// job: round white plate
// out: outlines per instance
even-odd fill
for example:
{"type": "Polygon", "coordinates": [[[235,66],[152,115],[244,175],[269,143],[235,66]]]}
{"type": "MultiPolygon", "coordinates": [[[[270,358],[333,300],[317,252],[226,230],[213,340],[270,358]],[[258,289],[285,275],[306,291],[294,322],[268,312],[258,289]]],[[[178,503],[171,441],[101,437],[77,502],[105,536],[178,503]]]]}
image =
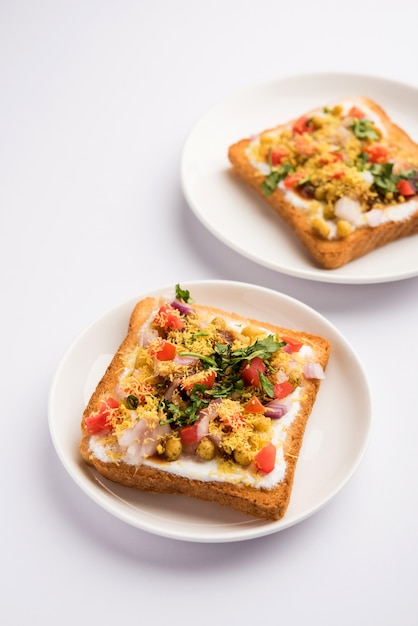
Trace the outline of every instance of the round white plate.
{"type": "MultiPolygon", "coordinates": [[[[78,450],[81,415],[90,396],[126,333],[130,314],[138,298],[120,305],[103,316],[83,332],[66,353],[54,377],[49,398],[49,426],[54,446],[64,466],[81,489],[103,508],[131,525],[158,535],[195,542],[229,542],[249,539],[277,532],[305,519],[320,509],[346,484],[358,466],[367,446],[371,427],[371,407],[369,390],[363,369],[351,347],[340,333],[321,315],[305,305],[287,296],[265,288],[231,281],[202,281],[180,284],[187,288],[197,302],[218,307],[257,319],[318,334],[330,340],[332,351],[329,364],[307,427],[300,457],[298,462],[290,504],[284,518],[276,522],[260,521],[219,506],[180,496],[149,494],[115,484],[103,478],[81,460],[78,450]]],[[[167,287],[145,295],[158,295],[172,289],[167,287]]]]}
{"type": "Polygon", "coordinates": [[[228,147],[239,140],[294,118],[313,108],[345,96],[367,96],[378,102],[395,122],[406,130],[413,140],[418,141],[418,89],[386,79],[354,74],[312,74],[285,78],[253,87],[228,98],[209,111],[193,128],[183,148],[181,164],[181,181],[186,200],[197,217],[212,234],[235,251],[264,266],[285,274],[324,282],[347,283],[373,283],[394,281],[418,275],[418,235],[391,243],[341,268],[330,270],[319,269],[294,234],[265,202],[233,175],[227,155],[228,147]]]}

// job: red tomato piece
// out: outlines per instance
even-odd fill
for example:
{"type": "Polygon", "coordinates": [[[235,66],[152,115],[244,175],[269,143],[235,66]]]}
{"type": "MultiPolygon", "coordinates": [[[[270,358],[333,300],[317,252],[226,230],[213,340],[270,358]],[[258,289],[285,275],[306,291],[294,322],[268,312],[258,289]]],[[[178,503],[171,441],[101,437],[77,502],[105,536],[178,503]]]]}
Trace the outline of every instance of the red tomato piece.
{"type": "Polygon", "coordinates": [[[167,341],[163,341],[161,347],[158,351],[156,355],[157,359],[161,361],[166,361],[171,360],[175,357],[176,353],[176,346],[175,346],[171,343],[167,341]]]}
{"type": "Polygon", "coordinates": [[[281,399],[286,397],[292,392],[294,388],[292,384],[288,381],[283,381],[285,382],[278,383],[274,385],[274,395],[276,399],[281,399]]]}
{"type": "Polygon", "coordinates": [[[293,129],[292,127],[293,132],[297,134],[301,134],[307,132],[313,132],[315,129],[311,119],[309,117],[305,116],[301,116],[301,117],[297,119],[293,125],[293,129]]]}
{"type": "Polygon", "coordinates": [[[178,310],[172,307],[169,303],[161,306],[155,317],[153,321],[155,325],[161,328],[165,328],[173,330],[181,330],[185,327],[185,323],[180,314],[178,310]]]}
{"type": "Polygon", "coordinates": [[[284,346],[283,350],[290,353],[299,352],[303,345],[304,344],[300,341],[294,338],[288,337],[281,337],[282,340],[286,342],[286,346],[284,346]]]}
{"type": "Polygon", "coordinates": [[[224,416],[220,417],[221,421],[232,429],[235,430],[244,427],[246,423],[242,415],[239,411],[238,411],[228,416],[224,416]]]}
{"type": "Polygon", "coordinates": [[[387,161],[389,155],[389,151],[387,147],[379,143],[375,143],[365,148],[364,151],[368,156],[370,162],[375,163],[383,163],[387,161]]]}
{"type": "Polygon", "coordinates": [[[342,151],[331,151],[327,153],[326,153],[319,159],[319,163],[322,165],[327,165],[331,163],[341,162],[344,161],[345,157],[342,151]]]}
{"type": "Polygon", "coordinates": [[[108,413],[100,413],[95,415],[91,415],[84,420],[86,425],[87,430],[90,435],[97,434],[98,432],[107,431],[111,430],[111,424],[108,423],[108,413]]]}
{"type": "Polygon", "coordinates": [[[397,187],[399,191],[400,194],[406,197],[411,196],[416,194],[416,192],[414,187],[410,181],[406,180],[402,180],[397,183],[397,187]]]}
{"type": "Polygon", "coordinates": [[[256,386],[260,384],[259,373],[265,374],[266,369],[266,365],[260,357],[254,357],[242,368],[241,372],[241,376],[246,386],[252,385],[256,386]]]}
{"type": "Polygon", "coordinates": [[[111,420],[111,410],[119,408],[119,402],[111,397],[100,403],[99,411],[85,418],[85,422],[89,435],[97,434],[98,432],[111,431],[113,427],[111,420]]]}
{"type": "Polygon", "coordinates": [[[349,116],[354,117],[359,119],[363,119],[365,117],[365,113],[355,106],[352,106],[348,113],[349,116]]]}
{"type": "Polygon", "coordinates": [[[183,427],[180,431],[180,436],[181,440],[184,445],[191,445],[198,442],[198,424],[197,422],[191,425],[183,427]]]}
{"type": "Polygon", "coordinates": [[[302,171],[300,171],[288,175],[284,180],[284,186],[289,189],[293,188],[294,186],[298,184],[306,177],[306,173],[302,171]]]}
{"type": "Polygon", "coordinates": [[[276,451],[275,444],[269,443],[256,454],[254,458],[254,462],[258,470],[266,474],[271,472],[275,468],[276,451]]]}
{"type": "Polygon", "coordinates": [[[176,346],[173,344],[163,339],[160,338],[152,343],[149,349],[149,353],[156,358],[161,361],[166,361],[171,360],[175,357],[176,353],[176,346]]]}
{"type": "Polygon", "coordinates": [[[248,413],[263,413],[265,412],[265,408],[261,402],[260,401],[258,397],[254,396],[254,397],[250,399],[247,403],[244,408],[244,411],[248,413]]]}
{"type": "Polygon", "coordinates": [[[270,154],[271,163],[274,167],[280,164],[287,158],[288,154],[288,149],[285,147],[278,144],[273,147],[270,154]]]}
{"type": "Polygon", "coordinates": [[[119,407],[119,402],[112,397],[109,397],[105,402],[104,404],[108,406],[109,408],[114,409],[119,407]]]}
{"type": "Polygon", "coordinates": [[[195,374],[194,374],[187,377],[181,382],[181,386],[187,393],[191,392],[195,384],[199,385],[203,385],[210,390],[213,386],[215,382],[216,376],[215,370],[204,370],[195,374]]]}

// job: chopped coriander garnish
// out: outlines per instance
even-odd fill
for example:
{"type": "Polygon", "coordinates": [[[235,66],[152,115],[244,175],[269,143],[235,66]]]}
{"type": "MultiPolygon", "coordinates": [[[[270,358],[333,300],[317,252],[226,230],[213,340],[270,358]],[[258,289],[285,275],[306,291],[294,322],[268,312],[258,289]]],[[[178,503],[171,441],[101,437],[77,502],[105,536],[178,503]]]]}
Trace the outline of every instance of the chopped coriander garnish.
{"type": "Polygon", "coordinates": [[[261,386],[264,391],[270,398],[274,398],[274,385],[270,382],[267,377],[261,373],[263,372],[258,373],[261,386]]]}
{"type": "Polygon", "coordinates": [[[360,141],[362,139],[379,140],[380,136],[376,130],[375,131],[374,123],[368,120],[361,119],[357,119],[350,125],[350,129],[360,141]]]}
{"type": "Polygon", "coordinates": [[[176,283],[175,289],[176,297],[180,300],[182,300],[187,303],[192,303],[193,299],[191,298],[189,290],[183,290],[178,283],[177,285],[176,283]]]}
{"type": "Polygon", "coordinates": [[[285,163],[277,169],[270,172],[266,177],[261,186],[262,190],[265,195],[271,195],[275,191],[277,186],[281,181],[285,179],[288,174],[295,171],[295,170],[290,163],[285,163]]]}
{"type": "Polygon", "coordinates": [[[385,194],[388,192],[392,192],[393,193],[397,191],[396,183],[399,182],[399,176],[392,173],[393,167],[393,163],[388,163],[380,164],[374,163],[370,165],[369,170],[373,176],[375,186],[378,192],[385,194]]]}
{"type": "MultiPolygon", "coordinates": [[[[283,341],[277,341],[274,335],[270,335],[261,340],[257,340],[251,345],[233,350],[231,344],[216,343],[214,352],[208,357],[194,352],[181,351],[178,356],[191,356],[199,358],[204,368],[212,368],[218,373],[213,387],[209,389],[203,384],[195,384],[189,396],[189,403],[183,410],[168,401],[163,401],[163,409],[167,416],[166,422],[173,422],[180,426],[192,423],[198,419],[199,412],[207,406],[211,400],[215,398],[230,397],[233,393],[241,395],[244,390],[244,383],[240,373],[242,365],[246,362],[256,357],[261,358],[268,367],[271,355],[281,349],[287,343],[283,341]]],[[[260,382],[262,391],[269,397],[274,397],[274,386],[263,373],[259,373],[260,382]]]]}

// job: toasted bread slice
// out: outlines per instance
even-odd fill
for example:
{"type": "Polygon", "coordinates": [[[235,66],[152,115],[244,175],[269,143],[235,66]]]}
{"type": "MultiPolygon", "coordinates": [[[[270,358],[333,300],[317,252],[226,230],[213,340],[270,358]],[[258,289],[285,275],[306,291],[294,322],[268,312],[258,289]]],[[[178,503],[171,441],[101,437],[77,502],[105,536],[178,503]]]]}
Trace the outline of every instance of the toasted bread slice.
{"type": "Polygon", "coordinates": [[[291,228],[320,267],[327,269],[337,268],[392,241],[418,232],[418,145],[400,128],[392,122],[380,106],[370,99],[357,97],[345,99],[311,111],[301,117],[262,132],[255,137],[242,139],[229,147],[228,156],[236,174],[263,198],[291,228]]]}
{"type": "Polygon", "coordinates": [[[181,298],[160,299],[148,297],[138,302],[132,312],[126,336],[92,395],[82,417],[80,450],[82,458],[106,478],[123,485],[155,493],[181,494],[227,506],[248,515],[269,520],[281,519],[287,509],[304,432],[329,358],[330,346],[326,339],[307,333],[284,328],[206,306],[188,302],[189,292],[181,292],[181,298]]]}

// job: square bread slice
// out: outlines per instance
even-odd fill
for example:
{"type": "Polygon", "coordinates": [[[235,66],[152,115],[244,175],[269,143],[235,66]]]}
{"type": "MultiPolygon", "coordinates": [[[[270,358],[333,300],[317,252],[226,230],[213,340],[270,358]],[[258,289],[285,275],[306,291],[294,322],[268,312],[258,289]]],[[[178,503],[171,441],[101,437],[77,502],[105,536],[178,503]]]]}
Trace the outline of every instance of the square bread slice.
{"type": "Polygon", "coordinates": [[[228,157],[238,177],[257,192],[291,228],[319,266],[325,269],[335,269],[392,241],[418,232],[418,145],[400,128],[394,123],[377,103],[366,97],[351,97],[320,107],[286,123],[241,140],[229,147],[228,157]]]}
{"type": "Polygon", "coordinates": [[[288,329],[195,303],[188,292],[178,286],[168,298],[147,297],[137,303],[131,315],[127,334],[94,392],[82,416],[80,450],[82,458],[106,478],[119,484],[150,492],[185,495],[223,505],[257,518],[276,520],[284,515],[290,499],[295,470],[307,421],[313,407],[329,357],[330,347],[327,339],[304,332],[288,329]]]}

